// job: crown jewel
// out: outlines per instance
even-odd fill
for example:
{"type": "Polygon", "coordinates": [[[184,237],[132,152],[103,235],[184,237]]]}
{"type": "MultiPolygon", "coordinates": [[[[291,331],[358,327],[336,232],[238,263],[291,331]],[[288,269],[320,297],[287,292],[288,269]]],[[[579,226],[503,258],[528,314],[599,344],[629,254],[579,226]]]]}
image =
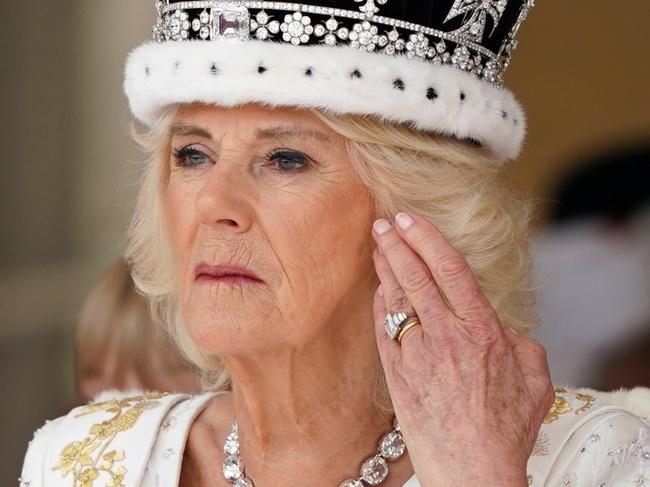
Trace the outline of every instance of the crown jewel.
{"type": "Polygon", "coordinates": [[[158,16],[153,31],[155,41],[213,40],[225,38],[279,41],[296,45],[323,44],[330,46],[347,45],[366,51],[417,58],[437,64],[451,65],[494,84],[501,85],[503,76],[517,43],[515,36],[521,24],[534,4],[534,0],[453,0],[430,2],[419,0],[355,0],[322,2],[336,7],[319,5],[320,1],[297,3],[254,1],[204,0],[192,1],[158,0],[157,5],[158,16]]]}

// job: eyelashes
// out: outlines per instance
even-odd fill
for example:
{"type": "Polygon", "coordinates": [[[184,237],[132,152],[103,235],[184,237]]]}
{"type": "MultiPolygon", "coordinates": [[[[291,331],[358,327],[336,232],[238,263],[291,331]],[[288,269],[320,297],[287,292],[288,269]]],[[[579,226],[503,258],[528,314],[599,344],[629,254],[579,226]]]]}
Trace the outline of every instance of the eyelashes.
{"type": "MultiPolygon", "coordinates": [[[[289,149],[277,149],[267,154],[263,159],[263,164],[265,167],[270,165],[272,170],[279,172],[298,172],[304,170],[313,165],[313,160],[306,155],[300,152],[289,149]]],[[[195,168],[211,162],[210,157],[201,150],[188,146],[173,149],[173,156],[176,166],[182,168],[195,168]]]]}
{"type": "Polygon", "coordinates": [[[175,160],[175,165],[179,167],[195,167],[205,163],[208,157],[204,152],[187,146],[188,147],[176,148],[173,149],[173,156],[175,160]]]}
{"type": "Polygon", "coordinates": [[[277,150],[272,152],[266,156],[265,161],[275,163],[275,170],[282,172],[295,172],[306,168],[311,165],[311,161],[305,154],[295,151],[283,149],[281,150],[277,150]]]}

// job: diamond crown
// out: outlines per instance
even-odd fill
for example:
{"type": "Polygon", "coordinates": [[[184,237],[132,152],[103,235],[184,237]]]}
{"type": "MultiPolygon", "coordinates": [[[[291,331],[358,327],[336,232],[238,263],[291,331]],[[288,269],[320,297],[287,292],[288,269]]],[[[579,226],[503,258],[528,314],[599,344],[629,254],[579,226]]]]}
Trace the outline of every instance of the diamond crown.
{"type": "Polygon", "coordinates": [[[516,34],[534,4],[534,0],[457,0],[437,1],[433,7],[427,2],[411,0],[409,9],[406,0],[357,0],[337,1],[335,7],[314,4],[258,1],[208,0],[189,1],[158,0],[156,4],[158,15],[153,31],[154,39],[160,42],[169,41],[233,39],[245,40],[252,39],[287,42],[296,45],[324,44],[328,46],[347,45],[366,51],[417,58],[437,64],[451,65],[496,85],[501,85],[503,74],[509,64],[513,50],[517,45],[516,34]],[[410,13],[416,18],[397,18],[396,13],[417,10],[414,4],[420,7],[421,12],[410,13]]]}

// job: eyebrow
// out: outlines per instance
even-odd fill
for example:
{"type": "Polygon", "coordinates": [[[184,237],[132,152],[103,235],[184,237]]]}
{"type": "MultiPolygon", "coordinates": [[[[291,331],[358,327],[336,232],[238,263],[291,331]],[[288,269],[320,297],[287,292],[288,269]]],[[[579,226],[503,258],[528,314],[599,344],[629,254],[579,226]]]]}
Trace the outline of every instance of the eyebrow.
{"type": "MultiPolygon", "coordinates": [[[[255,133],[255,138],[259,140],[283,138],[284,137],[311,137],[316,138],[324,142],[331,142],[330,138],[325,134],[317,130],[307,129],[298,126],[280,125],[278,126],[261,129],[257,129],[255,133]]],[[[208,139],[213,140],[212,134],[204,128],[199,126],[183,124],[175,124],[170,129],[170,136],[182,136],[193,135],[208,139]]]]}

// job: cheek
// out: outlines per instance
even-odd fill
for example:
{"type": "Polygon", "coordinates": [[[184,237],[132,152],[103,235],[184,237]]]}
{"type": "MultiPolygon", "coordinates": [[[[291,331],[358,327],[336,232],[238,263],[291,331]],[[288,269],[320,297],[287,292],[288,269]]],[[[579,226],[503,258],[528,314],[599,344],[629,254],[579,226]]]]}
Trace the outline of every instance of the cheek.
{"type": "Polygon", "coordinates": [[[195,197],[193,191],[185,185],[179,184],[171,180],[168,184],[165,194],[167,224],[175,259],[179,269],[184,269],[191,253],[192,244],[197,227],[195,197]]]}
{"type": "Polygon", "coordinates": [[[290,196],[278,206],[278,199],[273,213],[262,217],[265,221],[274,222],[269,234],[277,237],[272,244],[277,252],[291,285],[287,292],[291,294],[287,297],[303,309],[307,308],[304,304],[326,308],[336,302],[353,287],[364,281],[372,272],[372,253],[373,243],[371,230],[374,208],[371,198],[364,187],[344,177],[334,183],[290,196]]]}
{"type": "Polygon", "coordinates": [[[315,198],[309,219],[317,225],[310,231],[311,239],[316,236],[321,248],[327,252],[327,257],[334,260],[351,261],[358,262],[364,255],[371,256],[368,250],[372,244],[371,226],[374,213],[374,205],[370,196],[364,186],[349,175],[321,194],[320,198],[315,198]]]}

